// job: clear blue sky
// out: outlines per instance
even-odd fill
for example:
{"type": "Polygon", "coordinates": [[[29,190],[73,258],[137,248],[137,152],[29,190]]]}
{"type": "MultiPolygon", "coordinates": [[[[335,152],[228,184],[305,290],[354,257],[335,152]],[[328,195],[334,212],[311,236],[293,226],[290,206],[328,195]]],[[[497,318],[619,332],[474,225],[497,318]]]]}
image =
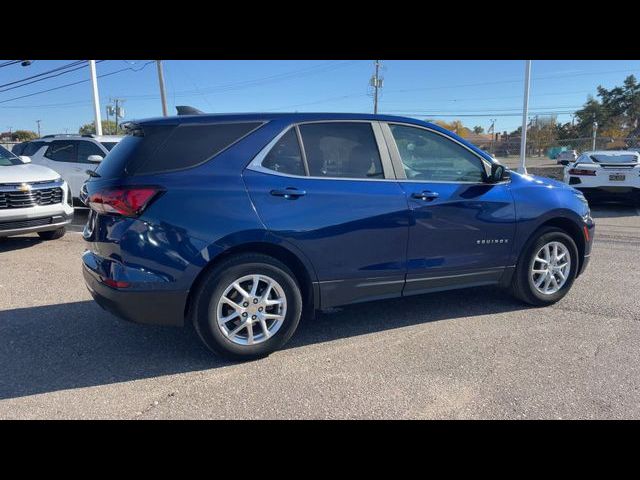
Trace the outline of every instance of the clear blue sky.
{"type": "MultiPolygon", "coordinates": [[[[306,111],[371,112],[373,103],[368,83],[373,71],[373,60],[208,61],[168,60],[164,62],[170,114],[175,114],[175,105],[191,105],[208,112],[306,111]]],[[[487,130],[492,118],[497,119],[496,131],[512,130],[521,125],[524,61],[515,60],[495,61],[427,61],[383,60],[384,85],[380,101],[380,112],[444,120],[461,119],[466,126],[482,125],[487,130]]],[[[90,83],[86,82],[31,96],[27,95],[87,79],[90,71],[86,68],[18,88],[13,85],[0,87],[0,131],[23,129],[36,130],[36,120],[41,120],[42,134],[76,132],[80,125],[93,120],[90,83]]],[[[571,121],[570,112],[580,107],[599,84],[608,87],[621,84],[626,76],[633,73],[640,78],[640,61],[601,60],[595,61],[533,61],[530,105],[531,115],[558,112],[559,121],[571,121]]],[[[106,60],[97,64],[98,75],[120,72],[98,79],[102,113],[110,97],[124,98],[126,120],[161,115],[156,66],[148,60],[106,60]]],[[[18,64],[0,68],[0,86],[68,64],[73,60],[37,60],[27,68],[18,64]]]]}

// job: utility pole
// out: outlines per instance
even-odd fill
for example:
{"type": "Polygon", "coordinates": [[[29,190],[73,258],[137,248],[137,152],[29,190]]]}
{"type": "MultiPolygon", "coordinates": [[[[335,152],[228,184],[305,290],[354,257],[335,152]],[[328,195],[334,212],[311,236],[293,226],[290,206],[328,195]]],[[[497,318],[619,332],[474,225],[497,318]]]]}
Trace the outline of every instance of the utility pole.
{"type": "Polygon", "coordinates": [[[36,120],[37,125],[37,129],[38,137],[39,139],[41,136],[41,130],[40,126],[41,120],[36,120]]]}
{"type": "Polygon", "coordinates": [[[495,155],[494,150],[495,152],[494,145],[494,139],[497,139],[495,132],[495,127],[496,119],[491,119],[491,125],[490,129],[492,137],[491,138],[491,147],[490,147],[492,156],[493,155],[495,155]]]}
{"type": "Polygon", "coordinates": [[[595,116],[594,114],[593,127],[593,132],[592,147],[592,151],[595,151],[596,149],[596,140],[598,125],[597,121],[595,120],[595,116]]]}
{"type": "Polygon", "coordinates": [[[114,109],[113,107],[114,112],[115,122],[115,133],[117,136],[118,132],[118,121],[119,117],[123,117],[125,115],[121,115],[122,111],[121,103],[124,103],[125,99],[115,98],[110,98],[109,101],[114,103],[114,109]]]}
{"type": "Polygon", "coordinates": [[[375,60],[374,64],[375,66],[375,72],[370,81],[370,85],[374,88],[374,114],[378,114],[378,107],[379,89],[382,88],[383,82],[384,79],[379,76],[379,71],[381,63],[380,60],[375,60]]]}
{"type": "Polygon", "coordinates": [[[520,158],[520,165],[518,169],[518,173],[527,174],[525,159],[526,153],[526,144],[527,126],[528,108],[529,98],[530,80],[531,60],[527,60],[525,64],[525,77],[523,109],[522,124],[520,158]]]}
{"type": "Polygon", "coordinates": [[[110,113],[109,115],[111,105],[105,105],[106,121],[107,121],[106,126],[107,124],[107,130],[109,130],[107,133],[109,134],[113,133],[110,131],[110,122],[109,124],[110,118],[110,113]]]}
{"type": "Polygon", "coordinates": [[[95,130],[97,135],[102,135],[101,115],[99,103],[99,98],[97,80],[96,69],[95,64],[95,60],[89,60],[90,72],[92,85],[93,97],[94,110],[95,118],[95,130]]]}
{"type": "Polygon", "coordinates": [[[157,67],[159,83],[161,99],[163,116],[168,116],[167,106],[166,99],[165,86],[163,70],[162,64],[162,60],[157,60],[157,67]]]}

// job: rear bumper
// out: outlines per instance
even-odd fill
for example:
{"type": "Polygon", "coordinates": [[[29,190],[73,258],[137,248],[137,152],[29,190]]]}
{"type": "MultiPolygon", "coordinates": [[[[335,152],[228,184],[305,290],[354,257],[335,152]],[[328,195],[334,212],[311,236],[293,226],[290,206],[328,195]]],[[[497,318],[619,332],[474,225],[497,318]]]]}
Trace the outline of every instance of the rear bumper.
{"type": "Polygon", "coordinates": [[[105,310],[124,320],[141,324],[171,326],[184,326],[184,311],[187,293],[163,290],[157,291],[130,291],[110,287],[102,283],[99,274],[83,263],[83,273],[86,285],[94,300],[105,310]]]}
{"type": "Polygon", "coordinates": [[[31,233],[56,230],[70,224],[73,218],[73,208],[69,214],[67,211],[54,215],[45,216],[37,218],[15,219],[7,222],[0,220],[0,237],[19,235],[31,233]]]}

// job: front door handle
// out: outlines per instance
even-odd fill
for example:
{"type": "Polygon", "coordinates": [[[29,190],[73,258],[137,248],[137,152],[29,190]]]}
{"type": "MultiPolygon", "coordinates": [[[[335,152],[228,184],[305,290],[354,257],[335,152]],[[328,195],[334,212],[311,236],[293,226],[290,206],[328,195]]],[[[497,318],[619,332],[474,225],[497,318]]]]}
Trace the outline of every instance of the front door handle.
{"type": "Polygon", "coordinates": [[[439,197],[439,195],[437,192],[429,191],[423,191],[421,192],[417,192],[412,194],[411,197],[415,199],[418,199],[426,201],[430,201],[435,199],[439,197]]]}
{"type": "Polygon", "coordinates": [[[297,189],[289,187],[285,189],[279,189],[271,190],[270,194],[274,196],[278,196],[283,197],[286,199],[295,199],[302,196],[306,195],[306,191],[297,189]]]}

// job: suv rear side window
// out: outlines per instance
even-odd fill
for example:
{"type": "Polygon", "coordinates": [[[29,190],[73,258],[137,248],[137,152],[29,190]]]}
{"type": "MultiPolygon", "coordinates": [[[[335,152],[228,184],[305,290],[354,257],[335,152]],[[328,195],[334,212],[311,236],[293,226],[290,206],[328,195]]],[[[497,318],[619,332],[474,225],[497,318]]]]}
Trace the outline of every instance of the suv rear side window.
{"type": "Polygon", "coordinates": [[[268,169],[281,173],[303,176],[305,175],[305,171],[299,143],[295,128],[290,128],[282,137],[270,151],[263,161],[262,166],[268,169]]]}
{"type": "Polygon", "coordinates": [[[132,132],[116,144],[95,171],[103,178],[113,178],[124,175],[152,174],[184,169],[196,166],[212,158],[260,126],[262,122],[211,124],[207,125],[191,124],[174,125],[169,124],[132,126],[132,132]]]}
{"type": "Polygon", "coordinates": [[[419,128],[400,125],[389,124],[390,128],[398,148],[407,179],[430,181],[459,182],[483,182],[485,171],[482,161],[475,155],[460,145],[439,134],[419,128]]]}
{"type": "Polygon", "coordinates": [[[235,123],[203,125],[193,124],[181,124],[171,130],[162,144],[154,153],[146,158],[144,163],[139,164],[134,173],[129,170],[133,174],[149,174],[184,169],[201,164],[219,153],[261,125],[261,121],[250,123],[235,123]]]}
{"type": "Polygon", "coordinates": [[[384,178],[383,168],[377,145],[371,124],[367,122],[328,122],[322,123],[303,124],[299,126],[309,169],[309,175],[313,177],[375,178],[384,178]]]}

